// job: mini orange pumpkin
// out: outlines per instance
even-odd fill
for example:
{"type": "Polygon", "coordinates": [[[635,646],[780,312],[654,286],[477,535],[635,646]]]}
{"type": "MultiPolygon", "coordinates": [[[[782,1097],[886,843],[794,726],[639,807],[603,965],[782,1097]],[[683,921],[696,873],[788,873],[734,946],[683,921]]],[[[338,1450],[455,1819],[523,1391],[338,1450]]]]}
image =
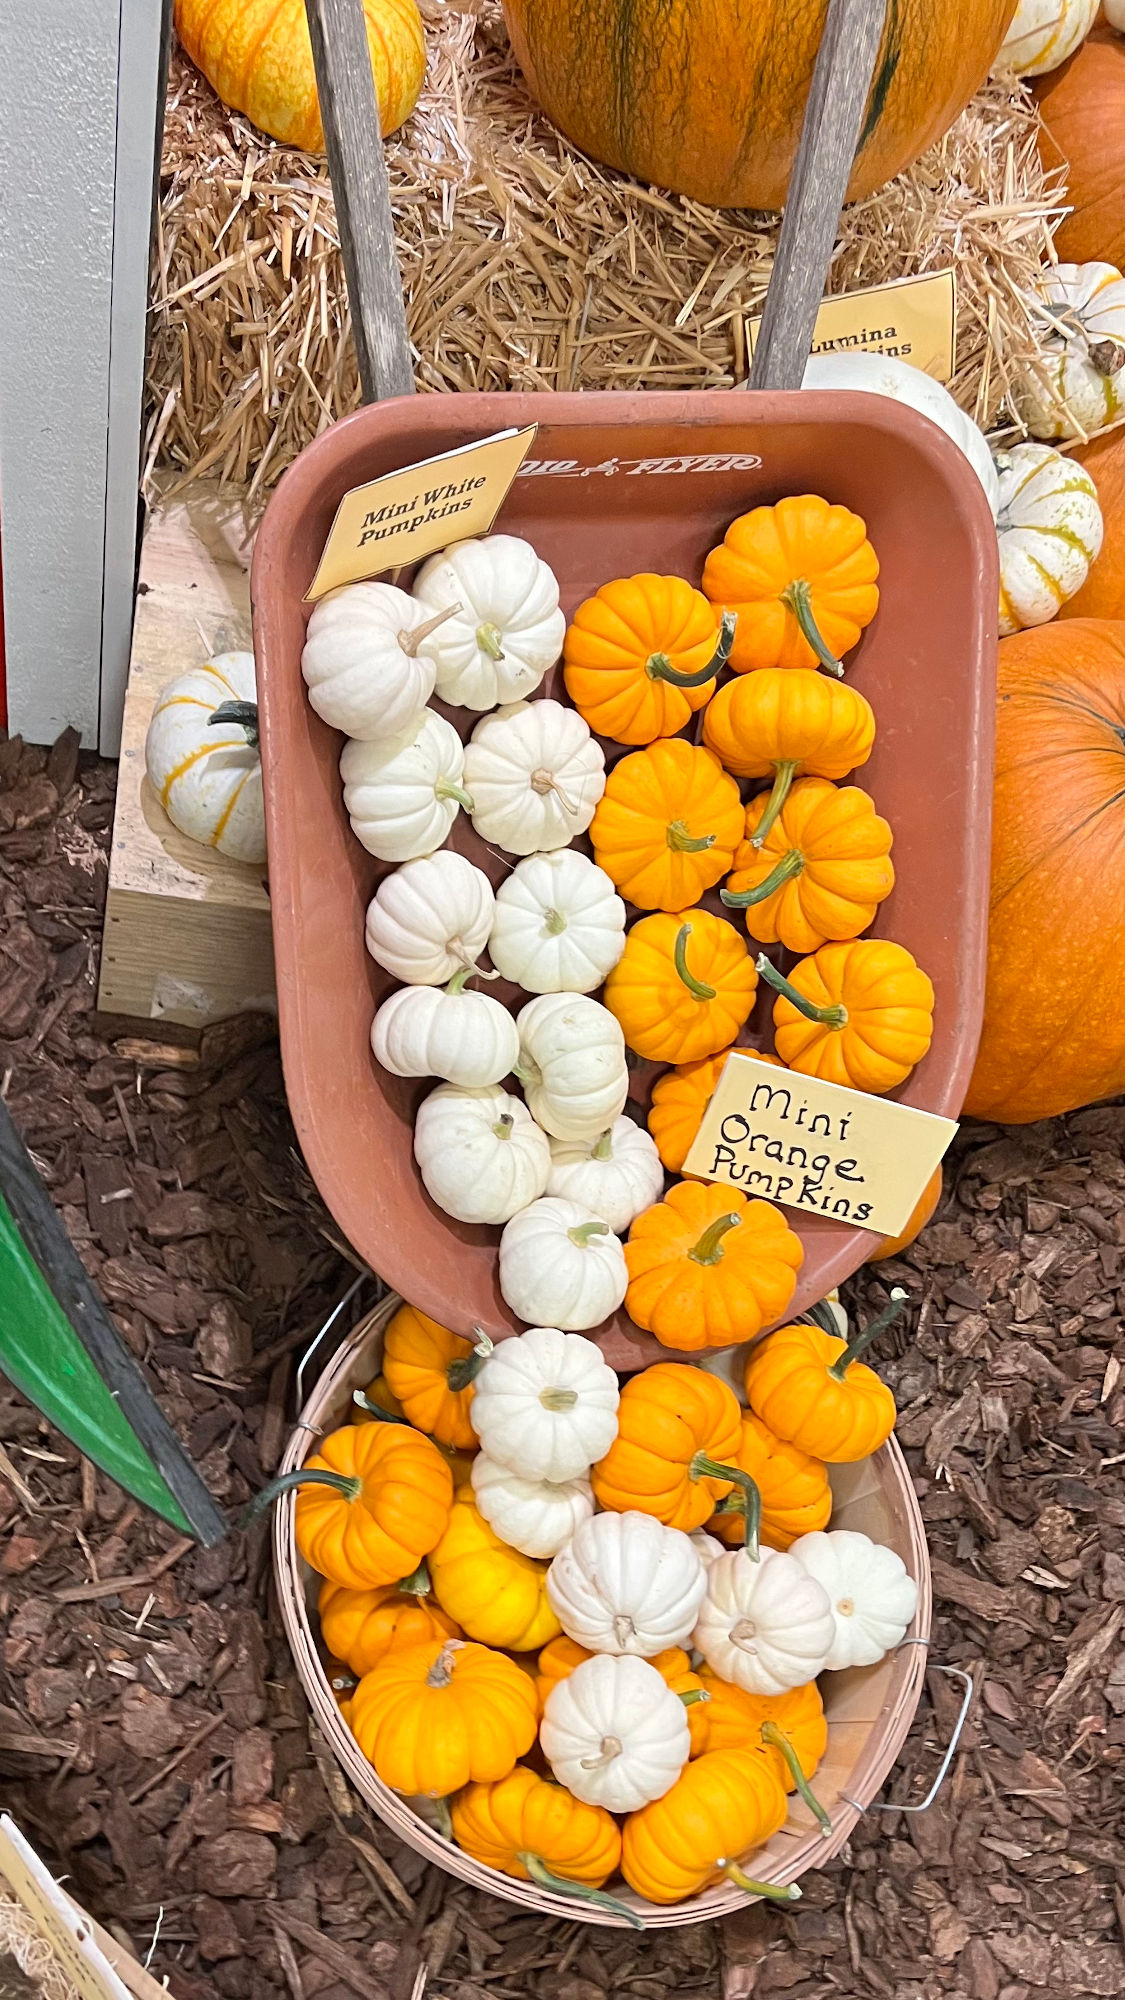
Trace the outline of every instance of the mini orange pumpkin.
{"type": "Polygon", "coordinates": [[[581,1802],[566,1789],[521,1765],[497,1782],[471,1784],[451,1805],[453,1835],[460,1847],[479,1862],[518,1879],[531,1880],[539,1886],[607,1908],[635,1923],[637,1919],[616,1899],[598,1894],[599,1886],[615,1872],[620,1862],[621,1836],[613,1816],[602,1807],[581,1802]]]}
{"type": "Polygon", "coordinates": [[[420,1589],[415,1590],[413,1577],[396,1591],[384,1586],[360,1592],[326,1581],[319,1592],[318,1612],[323,1643],[359,1677],[371,1670],[392,1648],[461,1636],[461,1629],[428,1594],[429,1579],[422,1568],[420,1589]]]}
{"type": "Polygon", "coordinates": [[[455,1334],[409,1304],[403,1304],[390,1320],[384,1338],[383,1373],[410,1423],[447,1446],[461,1451],[476,1451],[477,1441],[470,1417],[474,1380],[491,1350],[491,1342],[483,1341],[474,1346],[471,1340],[455,1334]]]}
{"type": "MultiPolygon", "coordinates": [[[[735,1461],[759,1488],[762,1509],[760,1531],[765,1542],[780,1550],[787,1550],[800,1535],[825,1528],[831,1516],[832,1500],[825,1463],[776,1437],[753,1412],[743,1412],[735,1461]]],[[[746,1534],[737,1489],[707,1523],[708,1531],[730,1545],[741,1545],[746,1534]]]]}
{"type": "Polygon", "coordinates": [[[331,1581],[358,1591],[395,1583],[413,1574],[444,1533],[452,1508],[453,1480],[447,1463],[431,1440],[400,1424],[349,1424],[329,1434],[300,1470],[282,1475],[259,1494],[249,1510],[251,1519],[281,1495],[295,1489],[294,1530],[298,1548],[311,1567],[331,1581]]]}
{"type": "Polygon", "coordinates": [[[776,1050],[789,1068],[837,1084],[875,1094],[887,1092],[902,1082],[926,1053],[932,1040],[934,995],[933,984],[904,947],[889,940],[862,940],[827,944],[795,966],[787,979],[762,955],[756,969],[778,993],[773,1012],[776,1050]]]}
{"type": "Polygon", "coordinates": [[[677,914],[657,914],[640,919],[628,934],[623,955],[606,979],[603,1001],[619,1021],[627,1044],[640,1055],[658,1061],[686,1061],[710,1055],[732,1043],[752,1010],[758,979],[752,959],[734,926],[704,910],[694,909],[677,914]]]}
{"type": "Polygon", "coordinates": [[[457,1639],[447,1639],[394,1649],[361,1681],[350,1701],[349,1723],[358,1744],[385,1785],[409,1796],[444,1797],[472,1781],[489,1782],[506,1776],[536,1739],[538,1707],[533,1680],[511,1660],[485,1646],[457,1639]]]}
{"type": "Polygon", "coordinates": [[[899,1316],[907,1295],[896,1287],[886,1310],[847,1343],[828,1327],[836,1322],[827,1310],[824,1325],[791,1324],[772,1332],[750,1352],[745,1365],[745,1392],[752,1409],[775,1435],[827,1464],[856,1462],[881,1448],[893,1430],[897,1411],[891,1389],[859,1358],[875,1338],[899,1316]]]}
{"type": "MultiPolygon", "coordinates": [[[[667,1070],[657,1081],[653,1088],[647,1123],[662,1163],[669,1172],[680,1174],[730,1051],[725,1049],[712,1056],[667,1070]]],[[[758,1050],[743,1051],[768,1064],[781,1066],[777,1057],[758,1050]]]]}
{"type": "Polygon", "coordinates": [[[698,1706],[700,1753],[692,1740],[693,1754],[727,1750],[759,1749],[776,1754],[782,1763],[782,1781],[789,1791],[797,1790],[826,1833],[832,1829],[830,1818],[809,1784],[827,1748],[828,1728],[819,1689],[814,1681],[775,1697],[753,1695],[720,1679],[705,1667],[698,1678],[709,1699],[698,1706]]]}
{"type": "Polygon", "coordinates": [[[740,1475],[730,1468],[739,1442],[740,1408],[732,1390],[716,1376],[681,1364],[657,1363],[625,1381],[618,1409],[618,1434],[605,1457],[590,1472],[596,1500],[608,1511],[648,1513],[668,1526],[688,1532],[703,1524],[740,1475]]]}
{"type": "Polygon", "coordinates": [[[734,619],[721,620],[702,594],[681,578],[642,574],[609,582],[578,607],[564,640],[564,682],[570,699],[595,733],[628,744],[646,744],[677,733],[714,692],[715,677],[727,661],[734,633],[734,619]]]}
{"type": "Polygon", "coordinates": [[[677,911],[690,907],[728,871],[743,833],[744,814],[736,783],[723,769],[714,753],[675,737],[623,758],[610,772],[590,829],[595,859],[625,897],[639,909],[677,911]]]}
{"type": "Polygon", "coordinates": [[[724,1183],[679,1182],[632,1223],[625,1253],[629,1276],[625,1307],[636,1324],[652,1332],[663,1345],[690,1351],[748,1341],[785,1312],[793,1295],[803,1254],[800,1238],[790,1229],[779,1209],[762,1200],[752,1200],[724,1183]]]}
{"type": "Polygon", "coordinates": [[[775,1758],[759,1750],[711,1751],[690,1762],[668,1792],[625,1819],[621,1871],[631,1887],[649,1901],[660,1904],[674,1903],[725,1877],[752,1894],[791,1900],[800,1892],[751,1881],[738,1865],[738,1858],[763,1846],[784,1823],[788,1805],[775,1758]]]}
{"type": "Polygon", "coordinates": [[[837,683],[812,670],[767,669],[728,681],[709,704],[704,720],[704,740],[728,770],[738,777],[771,779],[774,789],[751,838],[760,846],[783,806],[794,778],[806,774],[837,780],[868,760],[875,738],[875,717],[865,698],[849,685],[837,683]]]}
{"type": "Polygon", "coordinates": [[[841,788],[820,777],[807,777],[795,783],[774,823],[759,843],[756,829],[765,809],[762,801],[753,801],[746,811],[746,837],[734,856],[734,869],[720,896],[726,907],[743,912],[748,934],[765,945],[779,942],[795,954],[811,953],[824,943],[855,938],[872,923],[878,906],[894,888],[891,827],[875,812],[872,798],[857,786],[841,788]]]}
{"type": "Polygon", "coordinates": [[[737,518],[727,530],[723,543],[708,555],[703,572],[703,591],[712,604],[738,615],[730,663],[737,670],[812,668],[819,663],[837,676],[842,672],[840,656],[853,648],[878,609],[878,560],[861,517],[816,495],[786,497],[773,506],[760,506],[737,518]]]}

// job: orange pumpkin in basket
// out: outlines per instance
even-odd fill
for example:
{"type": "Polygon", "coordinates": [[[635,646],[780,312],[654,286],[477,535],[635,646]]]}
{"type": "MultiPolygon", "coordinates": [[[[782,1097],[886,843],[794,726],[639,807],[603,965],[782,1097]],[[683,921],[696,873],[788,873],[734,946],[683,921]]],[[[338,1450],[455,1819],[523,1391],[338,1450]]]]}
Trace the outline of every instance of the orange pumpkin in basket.
{"type": "Polygon", "coordinates": [[[461,1635],[461,1629],[428,1594],[428,1578],[422,1571],[422,1590],[413,1589],[414,1579],[405,1580],[412,1587],[393,1590],[386,1587],[357,1592],[326,1580],[319,1593],[318,1610],[322,1637],[326,1646],[359,1677],[370,1671],[393,1648],[461,1635]]]}
{"type": "Polygon", "coordinates": [[[605,981],[603,1003],[618,1019],[628,1046],[650,1060],[676,1062],[698,1059],[730,1046],[752,1010],[758,982],[754,962],[734,926],[700,908],[675,914],[660,913],[640,919],[627,935],[624,953],[605,981]]]}
{"type": "Polygon", "coordinates": [[[431,1440],[399,1424],[348,1425],[328,1435],[299,1471],[282,1475],[256,1498],[252,1511],[259,1512],[280,1495],[295,1488],[294,1529],[298,1550],[311,1567],[328,1580],[358,1591],[395,1583],[413,1574],[444,1534],[452,1509],[453,1483],[448,1465],[431,1440]]]}
{"type": "Polygon", "coordinates": [[[578,607],[564,640],[564,681],[569,697],[594,732],[626,744],[644,744],[675,735],[714,692],[715,678],[727,660],[733,635],[733,620],[723,622],[702,594],[680,577],[642,574],[609,582],[578,607]]]}
{"type": "Polygon", "coordinates": [[[640,909],[687,910],[728,871],[743,832],[744,816],[737,784],[722,768],[714,753],[676,737],[624,758],[610,771],[590,829],[595,859],[627,900],[640,909]]]}
{"type": "Polygon", "coordinates": [[[636,1324],[653,1333],[662,1345],[688,1351],[730,1345],[751,1339],[785,1312],[793,1295],[803,1254],[800,1238],[789,1228],[781,1211],[764,1200],[750,1199],[727,1184],[688,1180],[669,1188],[662,1200],[641,1213],[631,1225],[625,1253],[629,1276],[625,1307],[636,1324]]]}
{"type": "Polygon", "coordinates": [[[389,1321],[384,1338],[383,1373],[410,1423],[454,1450],[476,1452],[477,1441],[470,1414],[475,1380],[492,1348],[487,1340],[475,1346],[469,1338],[456,1335],[414,1307],[404,1303],[389,1321]]]}
{"type": "Polygon", "coordinates": [[[752,1349],[745,1363],[744,1388],[751,1408],[773,1434],[825,1463],[851,1463],[869,1456],[884,1444],[894,1428],[896,1409],[893,1392],[860,1358],[875,1338],[900,1315],[907,1294],[896,1287],[885,1311],[846,1343],[834,1330],[836,1322],[829,1309],[824,1309],[825,1324],[793,1324],[776,1329],[752,1349]]]}
{"type": "Polygon", "coordinates": [[[600,1885],[618,1870],[622,1840],[615,1819],[602,1807],[581,1802],[563,1787],[519,1765],[508,1776],[495,1782],[470,1784],[451,1804],[453,1836],[462,1850],[482,1864],[547,1889],[604,1907],[635,1921],[616,1899],[598,1894],[600,1885]]]}
{"type": "Polygon", "coordinates": [[[797,955],[813,952],[826,942],[856,938],[873,923],[878,907],[894,887],[891,826],[876,813],[870,796],[857,786],[840,787],[821,777],[807,777],[795,783],[775,822],[759,840],[757,832],[765,801],[752,801],[746,812],[746,837],[734,855],[733,871],[720,894],[726,908],[742,913],[749,935],[762,944],[780,943],[797,955]]]}
{"type": "Polygon", "coordinates": [[[456,1639],[439,1640],[392,1650],[359,1684],[350,1702],[349,1724],[357,1742],[386,1786],[409,1796],[444,1797],[472,1781],[487,1782],[506,1776],[536,1739],[538,1707],[533,1680],[509,1658],[482,1645],[456,1639]]]}
{"type": "Polygon", "coordinates": [[[786,497],[773,506],[760,506],[734,520],[720,545],[709,553],[703,571],[703,591],[713,605],[738,617],[729,663],[741,674],[755,669],[824,667],[837,676],[842,672],[841,656],[852,649],[877,610],[879,564],[862,519],[842,505],[832,505],[818,495],[786,497]]]}
{"type": "Polygon", "coordinates": [[[787,1802],[775,1755],[758,1750],[711,1751],[690,1762],[668,1792],[625,1819],[621,1871],[632,1889],[658,1905],[677,1902],[726,1877],[751,1893],[791,1900],[790,1891],[753,1881],[743,1871],[738,1861],[767,1843],[786,1821],[787,1802]]]}
{"type": "Polygon", "coordinates": [[[739,1439],[740,1409],[732,1390],[716,1376],[676,1363],[657,1363],[625,1381],[619,1402],[617,1438],[590,1474],[595,1496],[601,1507],[614,1512],[647,1512],[667,1526],[689,1532],[703,1524],[740,1475],[732,1466],[739,1439]]]}
{"type": "MultiPolygon", "coordinates": [[[[825,1528],[832,1512],[832,1499],[825,1464],[775,1436],[751,1410],[743,1413],[735,1463],[755,1482],[761,1497],[760,1535],[770,1545],[780,1550],[787,1550],[800,1535],[825,1528]]],[[[736,1488],[707,1524],[708,1532],[733,1546],[741,1545],[746,1535],[739,1494],[736,1488]]]]}
{"type": "Polygon", "coordinates": [[[757,1749],[776,1753],[783,1767],[782,1780],[788,1791],[797,1790],[826,1833],[832,1822],[809,1784],[827,1748],[828,1728],[820,1692],[814,1681],[777,1696],[755,1696],[724,1681],[705,1667],[698,1678],[709,1699],[700,1706],[699,1736],[703,1751],[757,1749]]]}

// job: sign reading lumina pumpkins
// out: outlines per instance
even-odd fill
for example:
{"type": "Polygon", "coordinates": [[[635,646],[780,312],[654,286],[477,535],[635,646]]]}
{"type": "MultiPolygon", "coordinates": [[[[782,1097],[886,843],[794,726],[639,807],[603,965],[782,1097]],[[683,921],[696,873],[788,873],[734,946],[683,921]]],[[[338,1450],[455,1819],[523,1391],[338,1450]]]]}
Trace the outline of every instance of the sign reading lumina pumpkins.
{"type": "Polygon", "coordinates": [[[728,1059],[683,1166],[685,1175],[732,1184],[745,1194],[864,1227],[883,1235],[895,1235],[905,1226],[926,1183],[958,1129],[955,1121],[759,1061],[746,1053],[734,1052],[728,1059]]]}
{"type": "MultiPolygon", "coordinates": [[[[954,374],[957,312],[955,272],[948,268],[940,272],[898,280],[826,300],[818,312],[811,349],[813,356],[864,352],[899,358],[942,383],[948,383],[954,374]]],[[[762,320],[755,318],[747,323],[748,347],[752,358],[762,320]]]]}

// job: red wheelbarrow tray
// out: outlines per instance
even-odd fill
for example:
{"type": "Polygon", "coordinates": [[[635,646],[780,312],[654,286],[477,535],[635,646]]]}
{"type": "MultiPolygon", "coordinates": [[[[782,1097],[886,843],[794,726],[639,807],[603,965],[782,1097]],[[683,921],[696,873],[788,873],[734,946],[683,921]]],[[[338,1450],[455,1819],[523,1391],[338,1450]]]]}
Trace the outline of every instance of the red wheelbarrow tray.
{"type": "MultiPolygon", "coordinates": [[[[378,476],[512,427],[538,424],[538,434],[495,527],[527,538],[558,575],[566,614],[610,578],[650,570],[699,580],[705,556],[737,514],[788,495],[815,491],[862,514],[881,562],[881,608],[847,662],[847,679],[869,699],[878,722],[875,747],[859,778],[895,831],[896,884],[869,933],[899,940],[931,975],[937,994],[932,1048],[894,1096],[904,1103],[955,1118],[966,1095],[980,1033],[985,986],[998,590],[997,534],[978,478],[951,439],[920,414],[874,394],[685,392],[412,396],[364,408],[309,445],[279,483],[257,534],[252,589],[282,1049],[289,1099],[303,1153],[324,1199],[351,1245],[387,1283],[451,1330],[502,1337],[521,1330],[497,1288],[497,1228],[459,1224],[429,1201],[412,1156],[413,1115],[433,1080],[399,1080],[378,1068],[368,1042],[373,1011],[395,984],[365,951],[363,911],[386,869],[351,835],[337,766],[343,740],[310,709],[299,667],[309,608],[303,603],[341,496],[378,476]]],[[[864,1262],[877,1240],[865,1229],[790,1209],[805,1255],[789,1316],[816,1301],[864,1262]]],[[[626,1371],[668,1354],[621,1311],[592,1333],[613,1366],[626,1371]]],[[[461,814],[449,842],[498,881],[511,863],[487,849],[461,814]]],[[[737,1046],[771,1048],[770,999],[765,984],[737,1046]]],[[[645,1064],[632,1071],[630,1108],[643,1117],[655,1071],[645,1064]]],[[[479,718],[465,709],[443,709],[467,736],[479,718]]],[[[557,667],[538,692],[564,696],[557,667]]],[[[518,989],[498,983],[489,990],[515,1002],[518,989]]],[[[610,762],[628,752],[604,742],[610,762]]]]}

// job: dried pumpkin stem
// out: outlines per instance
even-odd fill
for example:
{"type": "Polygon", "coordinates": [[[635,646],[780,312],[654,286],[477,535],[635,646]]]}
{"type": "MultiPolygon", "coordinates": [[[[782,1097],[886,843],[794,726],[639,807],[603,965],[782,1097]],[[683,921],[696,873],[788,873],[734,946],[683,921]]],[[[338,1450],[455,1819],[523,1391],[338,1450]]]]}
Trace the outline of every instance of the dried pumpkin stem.
{"type": "Polygon", "coordinates": [[[801,850],[794,848],[781,858],[767,876],[754,888],[738,892],[734,892],[724,888],[720,890],[720,899],[727,908],[742,909],[764,902],[787,882],[803,872],[805,865],[805,858],[801,850]]]}
{"type": "Polygon", "coordinates": [[[828,1372],[838,1382],[844,1381],[848,1367],[861,1356],[876,1338],[900,1317],[909,1296],[902,1288],[896,1287],[890,1292],[890,1303],[878,1316],[852,1338],[828,1372]]]}
{"type": "Polygon", "coordinates": [[[673,852],[686,853],[696,853],[706,851],[714,845],[716,836],[712,834],[695,837],[691,835],[682,819],[678,819],[668,823],[666,830],[667,847],[673,852]]]}
{"type": "Polygon", "coordinates": [[[460,786],[445,777],[440,777],[436,782],[434,788],[435,797],[439,800],[453,799],[467,812],[472,813],[475,809],[475,803],[471,796],[460,786]]]}
{"type": "Polygon", "coordinates": [[[740,1468],[715,1461],[702,1452],[697,1452],[689,1464],[689,1475],[693,1480],[705,1477],[729,1482],[741,1490],[737,1510],[743,1513],[745,1523],[744,1544],[745,1552],[752,1561],[757,1562],[760,1556],[759,1539],[762,1506],[760,1490],[752,1477],[740,1468]]]}
{"type": "Polygon", "coordinates": [[[612,1158],[613,1137],[612,1128],[608,1128],[601,1133],[591,1151],[590,1158],[600,1163],[604,1163],[612,1158]]]}
{"type": "Polygon", "coordinates": [[[502,633],[496,625],[490,622],[482,622],[476,629],[475,637],[478,648],[496,663],[502,661],[505,657],[502,647],[502,633]]]}
{"type": "Polygon", "coordinates": [[[493,982],[501,976],[496,970],[483,970],[465,947],[462,939],[456,937],[447,940],[446,949],[467,971],[469,975],[493,982]]]}
{"type": "Polygon", "coordinates": [[[801,1899],[802,1891],[796,1883],[785,1885],[768,1884],[749,1877],[736,1863],[720,1858],[715,1864],[733,1884],[750,1895],[783,1902],[793,1902],[801,1899]]]}
{"type": "Polygon", "coordinates": [[[772,789],[764,812],[751,837],[751,846],[760,847],[784,806],[796,772],[798,760],[778,760],[775,765],[775,776],[772,789]]]}
{"type": "Polygon", "coordinates": [[[305,1485],[323,1485],[332,1488],[351,1504],[359,1500],[363,1491],[363,1482],[359,1477],[342,1474],[326,1469],[308,1468],[295,1470],[279,1476],[258,1494],[243,1512],[240,1525],[247,1528],[278,1498],[305,1485]]]}
{"type": "Polygon", "coordinates": [[[453,1676],[453,1664],[455,1653],[464,1645],[464,1641],[448,1637],[443,1643],[426,1676],[425,1686],[432,1688],[445,1688],[451,1683],[453,1676]]]}
{"type": "Polygon", "coordinates": [[[609,1234],[609,1225],[602,1221],[594,1220],[574,1226],[566,1231],[571,1242],[581,1249],[588,1247],[590,1239],[596,1235],[609,1234]]]}
{"type": "Polygon", "coordinates": [[[424,1597],[432,1594],[432,1583],[426,1560],[423,1558],[414,1572],[397,1583],[396,1588],[402,1594],[420,1597],[424,1597]]]}
{"type": "Polygon", "coordinates": [[[553,791],[557,797],[564,811],[571,817],[576,817],[580,809],[579,804],[560,786],[555,775],[545,767],[540,767],[531,774],[529,782],[532,790],[542,797],[553,791]]]}
{"type": "Polygon", "coordinates": [[[352,1397],[353,1403],[379,1422],[385,1422],[411,1428],[408,1419],[391,1412],[379,1404],[371,1400],[363,1390],[354,1390],[352,1397]]]}
{"type": "Polygon", "coordinates": [[[530,1879],[540,1887],[569,1898],[574,1898],[607,1910],[623,1918],[633,1927],[639,1930],[645,1928],[638,1916],[619,1900],[588,1885],[558,1876],[549,1869],[539,1856],[522,1850],[517,1857],[525,1869],[530,1879]]]}
{"type": "Polygon", "coordinates": [[[464,608],[459,602],[433,615],[430,619],[415,627],[400,631],[397,635],[397,641],[400,648],[408,657],[415,657],[422,641],[464,608]]]}
{"type": "Polygon", "coordinates": [[[259,746],[259,727],[258,708],[256,703],[236,701],[222,703],[208,718],[208,726],[225,725],[235,725],[243,728],[248,744],[255,749],[259,746]]]}
{"type": "Polygon", "coordinates": [[[760,977],[781,994],[807,1019],[836,1031],[843,1029],[847,1024],[849,1016],[846,1008],[841,1002],[822,1006],[809,999],[775,967],[765,954],[761,952],[756,961],[756,969],[760,977]]]}
{"type": "Polygon", "coordinates": [[[687,944],[692,935],[692,925],[684,922],[677,935],[674,950],[674,964],[676,972],[693,997],[700,1002],[713,1000],[716,996],[716,989],[695,978],[689,971],[686,961],[687,944]]]}
{"type": "Polygon", "coordinates": [[[478,1329],[474,1329],[478,1337],[470,1355],[451,1363],[446,1372],[447,1385],[456,1394],[468,1387],[480,1372],[493,1350],[493,1341],[478,1329]]]}
{"type": "Polygon", "coordinates": [[[825,1834],[831,1833],[832,1827],[831,1817],[816,1797],[805,1775],[794,1745],[782,1729],[771,1719],[762,1724],[760,1732],[762,1742],[780,1753],[787,1766],[794,1788],[817,1820],[825,1834]]]}
{"type": "Polygon", "coordinates": [[[604,1769],[623,1753],[623,1745],[619,1737],[607,1735],[600,1739],[599,1754],[595,1757],[580,1760],[580,1769],[591,1771],[604,1769]]]}
{"type": "Polygon", "coordinates": [[[494,1122],[491,1128],[493,1135],[500,1141],[509,1141],[514,1127],[514,1119],[512,1114],[505,1112],[494,1122]]]}
{"type": "Polygon", "coordinates": [[[842,678],[844,670],[842,663],[828,646],[819,630],[812,610],[811,589],[807,579],[800,578],[792,581],[780,594],[780,600],[796,619],[801,633],[823,667],[837,678],[842,678]]]}

